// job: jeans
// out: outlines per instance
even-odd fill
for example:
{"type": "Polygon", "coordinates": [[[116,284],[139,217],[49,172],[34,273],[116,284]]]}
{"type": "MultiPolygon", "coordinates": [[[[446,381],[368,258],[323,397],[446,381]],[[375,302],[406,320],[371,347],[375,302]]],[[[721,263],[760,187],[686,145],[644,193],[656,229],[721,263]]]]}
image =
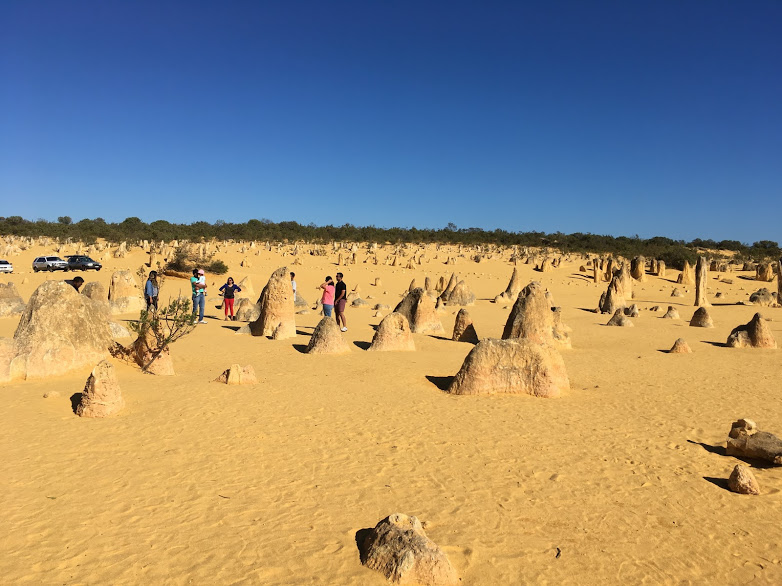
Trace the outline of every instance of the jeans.
{"type": "Polygon", "coordinates": [[[201,294],[192,296],[193,306],[193,315],[195,316],[198,311],[199,317],[199,321],[203,321],[204,316],[205,304],[205,295],[201,294]]]}
{"type": "Polygon", "coordinates": [[[330,304],[323,304],[323,308],[324,316],[329,317],[333,316],[332,315],[332,311],[334,306],[330,304]]]}

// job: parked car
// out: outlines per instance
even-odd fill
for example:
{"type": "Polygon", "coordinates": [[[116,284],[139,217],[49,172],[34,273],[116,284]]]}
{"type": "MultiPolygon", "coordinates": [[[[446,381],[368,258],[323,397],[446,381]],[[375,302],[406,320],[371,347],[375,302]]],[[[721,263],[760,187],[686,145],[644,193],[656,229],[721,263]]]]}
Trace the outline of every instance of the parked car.
{"type": "Polygon", "coordinates": [[[13,264],[10,262],[6,260],[0,260],[0,272],[8,273],[12,273],[13,271],[13,264]]]}
{"type": "Polygon", "coordinates": [[[102,268],[102,264],[84,255],[72,255],[66,257],[69,270],[86,270],[93,269],[98,271],[102,268]]]}
{"type": "Polygon", "coordinates": [[[35,273],[42,270],[51,271],[59,270],[68,271],[68,265],[66,261],[56,256],[42,256],[36,258],[31,265],[35,273]]]}

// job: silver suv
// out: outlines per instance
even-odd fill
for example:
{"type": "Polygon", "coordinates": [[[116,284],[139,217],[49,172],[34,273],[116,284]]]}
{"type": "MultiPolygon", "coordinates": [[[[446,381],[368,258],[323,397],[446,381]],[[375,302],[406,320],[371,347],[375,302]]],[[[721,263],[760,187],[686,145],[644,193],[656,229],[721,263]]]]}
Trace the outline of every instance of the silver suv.
{"type": "Polygon", "coordinates": [[[68,271],[68,265],[66,261],[56,256],[41,256],[43,257],[38,257],[33,261],[32,266],[35,273],[41,270],[53,271],[58,270],[68,271]]]}
{"type": "Polygon", "coordinates": [[[6,260],[0,260],[0,272],[11,273],[13,272],[13,264],[10,262],[6,260]]]}

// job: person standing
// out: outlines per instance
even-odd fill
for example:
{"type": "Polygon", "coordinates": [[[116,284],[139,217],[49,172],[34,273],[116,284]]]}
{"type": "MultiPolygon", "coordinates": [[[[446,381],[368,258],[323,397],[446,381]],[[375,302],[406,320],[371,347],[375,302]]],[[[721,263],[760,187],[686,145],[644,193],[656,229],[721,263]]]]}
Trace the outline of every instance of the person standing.
{"type": "Polygon", "coordinates": [[[150,273],[147,281],[145,285],[144,295],[147,306],[145,310],[149,311],[152,305],[157,312],[158,308],[159,286],[157,279],[157,272],[153,270],[150,273]]]}
{"type": "Polygon", "coordinates": [[[334,283],[331,277],[327,276],[324,283],[319,286],[323,291],[321,302],[322,303],[324,316],[331,317],[333,308],[335,291],[334,283]]]}
{"type": "Polygon", "coordinates": [[[202,324],[208,323],[204,320],[205,300],[205,293],[206,287],[204,269],[193,269],[193,276],[190,280],[191,284],[193,305],[193,316],[195,321],[196,314],[198,314],[198,319],[197,323],[202,324]]]}
{"type": "Polygon", "coordinates": [[[229,308],[230,310],[230,320],[235,320],[234,313],[234,308],[235,292],[241,292],[241,288],[237,285],[235,285],[232,277],[229,277],[226,283],[220,287],[220,290],[223,294],[225,313],[225,320],[229,320],[229,308]]]}
{"type": "Polygon", "coordinates": [[[341,325],[341,331],[346,333],[347,329],[345,314],[347,291],[347,287],[343,280],[343,274],[340,272],[336,274],[337,282],[335,286],[335,296],[334,307],[336,315],[336,321],[338,325],[341,325]]]}
{"type": "Polygon", "coordinates": [[[290,271],[291,287],[292,285],[294,303],[296,301],[297,287],[296,281],[294,280],[295,278],[295,273],[290,271]]]}

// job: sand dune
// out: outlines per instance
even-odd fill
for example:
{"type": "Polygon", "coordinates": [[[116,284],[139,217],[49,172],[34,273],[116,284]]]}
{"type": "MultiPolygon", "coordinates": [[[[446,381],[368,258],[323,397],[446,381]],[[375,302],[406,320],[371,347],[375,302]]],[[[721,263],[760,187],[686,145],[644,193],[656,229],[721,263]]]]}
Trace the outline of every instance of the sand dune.
{"type": "MultiPolygon", "coordinates": [[[[425,520],[427,535],[445,550],[465,584],[706,584],[781,583],[782,468],[753,468],[763,492],[760,496],[740,496],[727,491],[727,479],[738,460],[723,453],[732,420],[750,416],[764,430],[782,433],[782,351],[722,347],[733,327],[749,322],[758,308],[736,304],[763,284],[734,275],[730,285],[708,278],[713,329],[688,327],[696,295],[692,285],[683,298],[670,297],[678,271],[632,284],[641,312],[630,329],[604,326],[610,316],[591,313],[607,284],[595,285],[577,257],[544,274],[519,263],[520,282],[541,281],[562,308],[562,321],[572,328],[572,349],[562,351],[572,389],[556,400],[526,396],[452,397],[443,391],[473,345],[449,340],[459,306],[440,314],[444,335],[414,335],[416,352],[365,352],[379,320],[369,308],[377,302],[395,306],[413,279],[448,277],[456,269],[478,298],[469,311],[480,337],[500,337],[512,303],[490,303],[507,285],[514,266],[505,260],[459,261],[455,267],[442,264],[456,253],[431,252],[412,269],[365,263],[336,268],[337,255],[305,256],[295,269],[300,294],[313,302],[324,276],[342,270],[349,290],[358,284],[371,306],[347,310],[349,355],[309,355],[302,353],[321,315],[296,315],[297,337],[279,341],[233,334],[239,324],[223,321],[216,294],[225,277],[209,276],[208,322],[171,347],[177,377],[155,377],[114,361],[127,407],[114,418],[87,420],[73,415],[70,396],[82,390],[90,369],[54,378],[2,384],[0,491],[3,497],[0,572],[5,584],[386,584],[383,576],[360,565],[355,533],[398,511],[425,520]],[[234,387],[211,382],[233,363],[253,365],[260,384],[234,387]],[[690,344],[693,354],[665,353],[680,336],[690,344]],[[681,320],[660,319],[669,304],[678,309],[681,320]]],[[[248,275],[258,293],[273,271],[296,258],[262,250],[257,256],[230,244],[216,256],[226,261],[236,282],[248,275]],[[238,266],[248,256],[252,267],[238,266]]],[[[11,259],[18,271],[1,279],[15,282],[25,301],[43,280],[69,278],[72,274],[31,273],[31,259],[52,250],[34,247],[11,259]]],[[[80,275],[107,285],[114,269],[136,269],[149,257],[136,247],[126,258],[105,260],[102,272],[80,275]]],[[[782,341],[782,308],[762,308],[774,337],[782,341]]],[[[190,291],[186,281],[168,278],[160,299],[190,291]]],[[[0,317],[0,336],[12,337],[19,317],[0,317]]]]}

